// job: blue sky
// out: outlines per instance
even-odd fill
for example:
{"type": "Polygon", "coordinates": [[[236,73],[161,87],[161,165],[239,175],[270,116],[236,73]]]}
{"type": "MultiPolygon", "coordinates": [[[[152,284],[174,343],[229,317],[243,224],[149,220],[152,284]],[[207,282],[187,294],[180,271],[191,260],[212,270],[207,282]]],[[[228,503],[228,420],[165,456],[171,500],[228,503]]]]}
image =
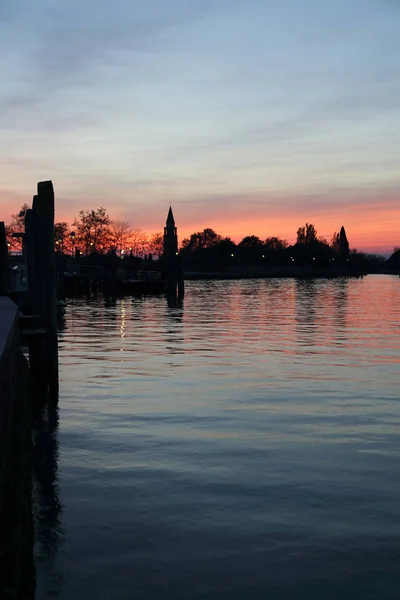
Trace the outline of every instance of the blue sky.
{"type": "Polygon", "coordinates": [[[347,222],[359,246],[394,244],[399,231],[400,201],[400,2],[396,0],[353,0],[330,2],[310,0],[144,0],[80,0],[2,0],[0,7],[0,56],[2,83],[0,90],[0,202],[6,221],[11,207],[30,199],[38,180],[52,178],[57,192],[57,215],[69,219],[81,209],[103,205],[115,216],[129,219],[134,225],[151,230],[159,229],[171,201],[183,232],[209,225],[234,237],[251,233],[289,237],[295,225],[311,219],[324,236],[347,222]]]}

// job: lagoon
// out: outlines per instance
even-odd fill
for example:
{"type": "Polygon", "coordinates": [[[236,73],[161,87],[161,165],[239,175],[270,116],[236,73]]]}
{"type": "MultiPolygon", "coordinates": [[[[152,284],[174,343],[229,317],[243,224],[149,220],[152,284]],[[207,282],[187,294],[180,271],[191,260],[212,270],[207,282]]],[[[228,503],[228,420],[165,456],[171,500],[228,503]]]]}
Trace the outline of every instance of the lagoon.
{"type": "Polygon", "coordinates": [[[34,487],[36,539],[37,598],[117,600],[181,598],[234,599],[395,599],[400,588],[400,413],[399,388],[400,362],[400,278],[393,276],[368,276],[363,279],[307,280],[284,279],[187,282],[184,303],[169,306],[164,297],[124,298],[108,303],[102,296],[69,300],[60,335],[60,403],[53,428],[44,420],[35,428],[34,487]]]}

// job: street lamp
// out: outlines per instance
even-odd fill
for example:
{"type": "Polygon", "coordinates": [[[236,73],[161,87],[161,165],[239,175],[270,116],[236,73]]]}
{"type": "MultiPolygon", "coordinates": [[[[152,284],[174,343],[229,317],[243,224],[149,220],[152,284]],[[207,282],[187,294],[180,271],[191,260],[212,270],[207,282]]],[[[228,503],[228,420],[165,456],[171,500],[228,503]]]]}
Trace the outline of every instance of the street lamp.
{"type": "Polygon", "coordinates": [[[75,247],[75,238],[76,234],[75,231],[71,231],[70,234],[70,236],[72,244],[72,252],[74,256],[76,254],[75,247]]]}

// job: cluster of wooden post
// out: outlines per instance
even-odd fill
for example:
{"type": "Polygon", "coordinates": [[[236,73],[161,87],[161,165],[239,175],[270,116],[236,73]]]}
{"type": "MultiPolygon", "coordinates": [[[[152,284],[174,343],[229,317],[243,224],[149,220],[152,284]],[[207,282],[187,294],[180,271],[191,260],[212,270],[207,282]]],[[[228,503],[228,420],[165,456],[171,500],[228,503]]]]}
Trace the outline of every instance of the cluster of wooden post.
{"type": "Polygon", "coordinates": [[[30,363],[36,399],[42,404],[48,403],[56,404],[58,400],[58,351],[57,328],[57,293],[56,266],[54,248],[54,193],[52,181],[38,182],[37,193],[33,198],[32,208],[26,211],[25,220],[25,252],[27,268],[29,296],[29,304],[34,315],[38,317],[44,332],[40,334],[30,336],[29,349],[30,363]]]}
{"type": "Polygon", "coordinates": [[[183,299],[184,295],[184,283],[183,270],[181,264],[180,257],[176,255],[172,255],[165,260],[164,272],[165,280],[166,292],[167,296],[177,296],[178,299],[183,299]]]}

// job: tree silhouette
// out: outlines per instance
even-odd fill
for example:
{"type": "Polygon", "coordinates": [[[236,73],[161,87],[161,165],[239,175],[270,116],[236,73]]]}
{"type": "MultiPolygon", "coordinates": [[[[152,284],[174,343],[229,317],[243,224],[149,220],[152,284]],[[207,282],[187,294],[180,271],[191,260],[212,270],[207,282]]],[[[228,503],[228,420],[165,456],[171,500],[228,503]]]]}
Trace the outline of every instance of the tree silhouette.
{"type": "Polygon", "coordinates": [[[394,247],[392,255],[391,255],[387,261],[387,266],[391,269],[396,269],[396,271],[400,271],[400,247],[394,247]]]}
{"type": "Polygon", "coordinates": [[[152,255],[157,257],[158,259],[163,253],[163,246],[164,248],[163,236],[161,232],[157,232],[152,235],[149,240],[148,245],[148,250],[152,255]]]}
{"type": "Polygon", "coordinates": [[[201,232],[197,232],[192,234],[189,238],[185,238],[182,242],[182,252],[188,251],[193,252],[203,249],[210,248],[216,245],[222,241],[222,237],[218,234],[211,228],[206,228],[201,232]]]}
{"type": "Polygon", "coordinates": [[[263,246],[263,242],[260,239],[260,238],[254,235],[250,235],[245,237],[239,242],[238,247],[239,248],[246,250],[261,251],[263,246]]]}
{"type": "Polygon", "coordinates": [[[288,246],[288,242],[277,237],[268,237],[265,241],[263,247],[263,262],[270,264],[286,264],[289,262],[290,258],[287,251],[288,246]]]}
{"type": "Polygon", "coordinates": [[[142,257],[148,252],[148,248],[149,244],[147,235],[141,228],[136,228],[132,230],[129,240],[129,249],[134,256],[142,257]]]}
{"type": "Polygon", "coordinates": [[[342,225],[339,236],[339,248],[340,256],[341,260],[347,260],[349,257],[349,243],[346,234],[345,229],[342,225]]]}
{"type": "Polygon", "coordinates": [[[278,251],[282,251],[288,248],[288,242],[277,237],[268,237],[265,241],[264,246],[266,250],[278,251]]]}
{"type": "Polygon", "coordinates": [[[305,226],[299,227],[297,231],[297,244],[302,244],[309,245],[317,241],[318,237],[317,236],[317,232],[313,224],[306,223],[305,226]]]}
{"type": "Polygon", "coordinates": [[[243,238],[240,242],[237,247],[239,256],[243,262],[249,264],[258,263],[262,260],[263,252],[263,243],[260,238],[254,235],[250,235],[243,238]]]}
{"type": "Polygon", "coordinates": [[[339,254],[340,252],[340,235],[336,230],[333,235],[331,240],[331,244],[330,244],[333,250],[339,254]]]}
{"type": "Polygon", "coordinates": [[[55,249],[64,253],[70,253],[72,245],[71,241],[70,232],[69,226],[67,222],[59,222],[54,224],[54,233],[55,249]]]}
{"type": "Polygon", "coordinates": [[[317,237],[317,232],[313,224],[307,223],[297,230],[297,241],[295,245],[289,248],[290,252],[291,260],[299,264],[328,265],[337,258],[337,253],[332,244],[336,242],[336,232],[330,245],[324,238],[317,237]]]}
{"type": "Polygon", "coordinates": [[[207,251],[212,254],[216,256],[223,257],[229,256],[233,253],[234,254],[237,249],[237,247],[230,237],[220,238],[220,241],[210,247],[207,251]]]}
{"type": "Polygon", "coordinates": [[[110,229],[110,249],[115,248],[120,254],[122,250],[126,250],[130,246],[130,242],[133,232],[133,231],[128,221],[116,220],[111,222],[110,229]]]}
{"type": "Polygon", "coordinates": [[[21,235],[25,232],[25,215],[26,211],[30,208],[28,204],[24,203],[19,211],[11,216],[11,221],[6,227],[6,232],[7,242],[9,245],[9,249],[17,252],[22,250],[22,246],[23,244],[21,235]],[[19,237],[14,237],[13,234],[19,234],[19,237]]]}
{"type": "Polygon", "coordinates": [[[76,234],[75,239],[77,247],[81,249],[86,254],[93,252],[103,253],[111,247],[112,233],[111,227],[113,222],[107,213],[105,208],[101,207],[97,209],[83,210],[79,211],[79,217],[74,219],[73,225],[76,229],[76,234]]]}

